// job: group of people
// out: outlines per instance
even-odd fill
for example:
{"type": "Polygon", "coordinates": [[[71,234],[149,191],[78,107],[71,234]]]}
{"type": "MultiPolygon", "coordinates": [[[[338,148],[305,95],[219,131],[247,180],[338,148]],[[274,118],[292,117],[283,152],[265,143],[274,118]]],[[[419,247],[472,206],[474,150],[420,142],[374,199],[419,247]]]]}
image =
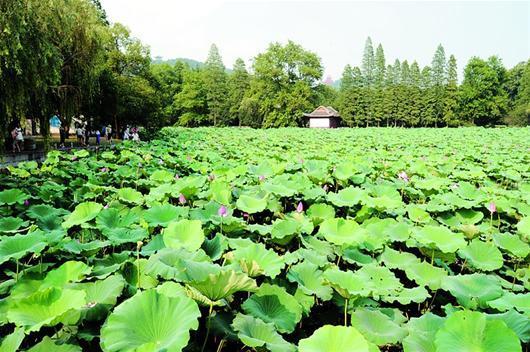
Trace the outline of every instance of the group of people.
{"type": "MultiPolygon", "coordinates": [[[[95,130],[89,130],[86,123],[75,123],[75,132],[78,142],[80,146],[85,146],[89,144],[89,138],[93,135],[96,139],[96,145],[100,145],[101,141],[101,137],[106,138],[109,143],[112,142],[113,131],[110,125],[102,127],[101,132],[99,129],[95,130]]],[[[65,141],[67,137],[68,133],[66,129],[62,126],[59,127],[60,139],[60,146],[63,147],[65,146],[65,141]]]]}
{"type": "Polygon", "coordinates": [[[123,140],[132,140],[136,142],[139,142],[140,140],[139,135],[139,131],[137,127],[133,127],[131,128],[127,125],[123,132],[123,140]]]}
{"type": "Polygon", "coordinates": [[[20,126],[16,126],[11,132],[13,151],[13,153],[20,152],[24,149],[24,138],[21,127],[20,126]]]}

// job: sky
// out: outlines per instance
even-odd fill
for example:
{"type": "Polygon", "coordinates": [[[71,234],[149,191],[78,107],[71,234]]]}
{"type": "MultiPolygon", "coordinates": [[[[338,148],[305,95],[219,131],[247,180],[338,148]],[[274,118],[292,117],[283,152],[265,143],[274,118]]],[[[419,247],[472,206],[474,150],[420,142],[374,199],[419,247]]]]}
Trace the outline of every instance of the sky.
{"type": "Polygon", "coordinates": [[[217,45],[227,67],[231,67],[236,58],[242,57],[250,67],[253,57],[266,50],[270,42],[285,42],[292,40],[318,55],[322,60],[326,75],[338,80],[346,64],[360,65],[366,38],[371,37],[375,48],[380,42],[383,46],[388,65],[396,59],[416,61],[422,66],[430,64],[436,47],[440,44],[444,46],[447,57],[453,53],[457,59],[460,73],[471,56],[486,58],[492,55],[499,55],[508,68],[530,58],[530,1],[511,2],[507,1],[490,2],[476,1],[465,2],[359,1],[290,1],[158,0],[100,0],[111,22],[119,22],[127,26],[134,36],[150,47],[152,56],[160,56],[166,59],[181,57],[204,61],[212,42],[217,45]]]}

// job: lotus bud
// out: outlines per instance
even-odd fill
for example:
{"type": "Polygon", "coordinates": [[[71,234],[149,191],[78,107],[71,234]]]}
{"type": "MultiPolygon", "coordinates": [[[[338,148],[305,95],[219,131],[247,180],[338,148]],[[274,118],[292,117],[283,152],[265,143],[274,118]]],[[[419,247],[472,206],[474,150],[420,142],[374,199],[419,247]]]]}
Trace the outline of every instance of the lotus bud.
{"type": "Polygon", "coordinates": [[[324,184],[322,188],[325,192],[328,192],[329,188],[327,184],[324,184]]]}
{"type": "Polygon", "coordinates": [[[223,205],[222,204],[218,211],[218,215],[222,217],[226,217],[228,215],[227,208],[223,205]]]}
{"type": "Polygon", "coordinates": [[[250,218],[249,217],[249,214],[247,213],[243,213],[243,217],[246,219],[250,218]]]}
{"type": "Polygon", "coordinates": [[[258,177],[258,178],[260,182],[263,182],[265,180],[265,176],[261,175],[258,177]]]}
{"type": "Polygon", "coordinates": [[[398,175],[398,178],[402,180],[406,183],[408,183],[410,179],[409,178],[409,177],[405,171],[401,171],[398,175]]]}
{"type": "Polygon", "coordinates": [[[179,175],[177,174],[176,173],[174,177],[176,181],[177,180],[179,179],[179,175]]]}
{"type": "Polygon", "coordinates": [[[488,206],[488,210],[493,214],[493,213],[497,212],[496,204],[494,202],[490,202],[488,206]]]}
{"type": "Polygon", "coordinates": [[[299,202],[297,206],[296,211],[298,213],[302,213],[304,209],[304,207],[302,203],[303,202],[299,202]]]}
{"type": "Polygon", "coordinates": [[[73,156],[72,159],[72,161],[76,161],[77,160],[77,156],[73,156]]]}
{"type": "Polygon", "coordinates": [[[106,172],[109,170],[105,167],[104,167],[99,170],[102,172],[106,172]]]}
{"type": "Polygon", "coordinates": [[[181,193],[179,196],[178,200],[180,204],[185,204],[187,200],[186,200],[185,196],[181,193]]]}
{"type": "Polygon", "coordinates": [[[29,206],[30,202],[27,198],[24,202],[24,206],[29,206]]]}
{"type": "Polygon", "coordinates": [[[109,208],[109,204],[106,204],[104,207],[104,209],[108,209],[109,208]]]}
{"type": "Polygon", "coordinates": [[[137,241],[137,250],[138,250],[143,246],[143,242],[141,241],[137,241]]]}

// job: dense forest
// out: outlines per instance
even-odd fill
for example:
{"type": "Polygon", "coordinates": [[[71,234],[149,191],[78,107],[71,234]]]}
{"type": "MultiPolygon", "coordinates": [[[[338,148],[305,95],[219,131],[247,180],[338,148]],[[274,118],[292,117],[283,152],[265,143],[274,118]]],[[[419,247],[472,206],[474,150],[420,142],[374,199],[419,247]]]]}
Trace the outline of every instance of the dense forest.
{"type": "Polygon", "coordinates": [[[430,66],[421,67],[415,62],[395,60],[391,65],[386,62],[383,47],[379,44],[374,52],[372,41],[367,38],[361,67],[346,65],[339,90],[322,82],[324,68],[318,55],[293,42],[270,44],[267,50],[253,58],[251,67],[247,68],[243,59],[238,59],[228,71],[216,46],[212,45],[204,64],[191,66],[181,61],[170,64],[151,59],[149,48],[133,37],[123,24],[110,24],[98,0],[13,0],[0,2],[0,127],[5,132],[23,118],[29,117],[39,121],[45,131],[50,115],[58,113],[63,123],[69,125],[72,117],[82,115],[94,125],[111,124],[117,129],[127,123],[139,125],[155,130],[164,125],[202,126],[206,125],[227,126],[276,127],[301,125],[302,112],[307,112],[321,104],[335,106],[341,113],[347,126],[443,126],[511,124],[524,126],[530,122],[530,61],[523,62],[510,69],[505,68],[498,56],[485,59],[474,57],[465,65],[463,78],[459,81],[457,61],[453,55],[447,57],[441,44],[437,49],[430,66]]]}

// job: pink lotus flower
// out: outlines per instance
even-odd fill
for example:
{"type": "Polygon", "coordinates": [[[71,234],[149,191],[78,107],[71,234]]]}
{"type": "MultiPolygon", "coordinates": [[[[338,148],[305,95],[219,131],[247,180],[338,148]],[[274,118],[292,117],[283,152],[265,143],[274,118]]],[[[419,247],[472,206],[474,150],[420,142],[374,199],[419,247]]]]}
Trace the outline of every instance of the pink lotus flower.
{"type": "Polygon", "coordinates": [[[106,204],[104,207],[104,209],[108,209],[109,208],[109,204],[106,204]]]}
{"type": "Polygon", "coordinates": [[[263,182],[265,180],[265,176],[261,175],[258,177],[258,178],[260,182],[263,182]]]}
{"type": "Polygon", "coordinates": [[[322,188],[325,192],[328,192],[329,188],[327,184],[324,184],[322,188]]]}
{"type": "Polygon", "coordinates": [[[223,205],[222,204],[218,211],[218,215],[222,217],[226,217],[228,215],[227,208],[223,205]]]}
{"type": "Polygon", "coordinates": [[[488,210],[493,214],[493,213],[497,212],[496,204],[494,202],[490,202],[488,206],[488,210]]]}
{"type": "Polygon", "coordinates": [[[24,206],[29,206],[30,202],[27,198],[24,202],[24,206]]]}
{"type": "Polygon", "coordinates": [[[302,213],[304,211],[304,207],[302,203],[303,202],[299,202],[297,206],[296,211],[298,213],[302,213]]]}
{"type": "Polygon", "coordinates": [[[176,173],[174,177],[176,181],[177,180],[179,179],[179,175],[177,174],[176,173]]]}
{"type": "Polygon", "coordinates": [[[409,178],[409,177],[405,171],[401,171],[398,175],[398,178],[402,180],[407,183],[408,183],[410,179],[409,178]]]}
{"type": "Polygon", "coordinates": [[[185,204],[187,200],[186,200],[185,196],[181,193],[179,196],[178,200],[180,204],[185,204]]]}
{"type": "Polygon", "coordinates": [[[249,214],[247,213],[243,213],[243,217],[248,220],[249,216],[249,214]]]}
{"type": "Polygon", "coordinates": [[[103,167],[103,169],[102,167],[100,171],[102,172],[106,172],[109,170],[105,167],[103,167]]]}
{"type": "Polygon", "coordinates": [[[72,159],[72,161],[74,161],[78,159],[77,156],[73,156],[72,159]]]}

